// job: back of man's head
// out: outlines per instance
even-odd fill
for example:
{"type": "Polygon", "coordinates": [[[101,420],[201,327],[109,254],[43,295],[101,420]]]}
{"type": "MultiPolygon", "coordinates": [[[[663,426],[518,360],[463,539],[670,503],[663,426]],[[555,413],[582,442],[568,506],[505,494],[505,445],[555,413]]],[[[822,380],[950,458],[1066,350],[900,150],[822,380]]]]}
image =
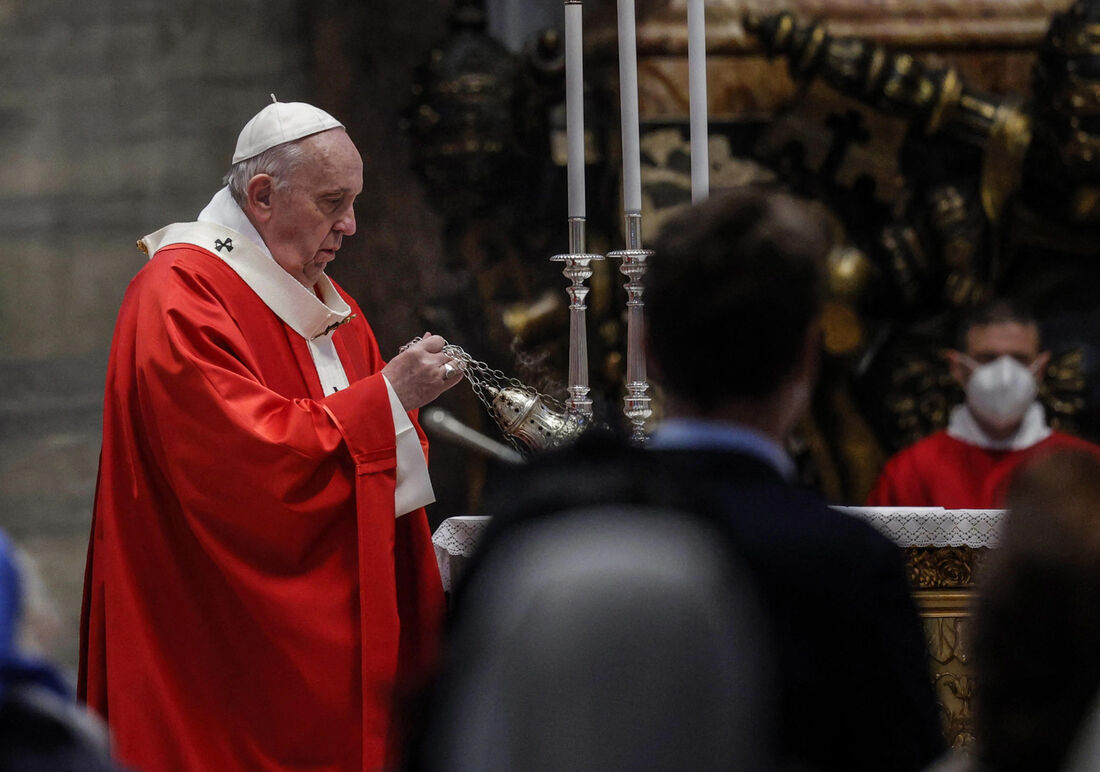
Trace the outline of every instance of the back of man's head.
{"type": "Polygon", "coordinates": [[[774,392],[801,362],[810,325],[820,313],[823,299],[825,257],[830,245],[829,227],[823,216],[805,202],[775,189],[744,187],[710,199],[669,220],[657,238],[646,279],[645,305],[650,354],[669,393],[706,411],[735,398],[758,400],[774,392]]]}

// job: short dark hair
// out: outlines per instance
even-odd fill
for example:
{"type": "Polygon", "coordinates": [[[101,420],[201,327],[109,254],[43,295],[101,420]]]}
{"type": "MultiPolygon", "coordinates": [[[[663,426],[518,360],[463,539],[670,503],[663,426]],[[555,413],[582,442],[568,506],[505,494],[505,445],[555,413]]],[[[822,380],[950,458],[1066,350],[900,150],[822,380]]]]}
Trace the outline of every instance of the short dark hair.
{"type": "Polygon", "coordinates": [[[1008,513],[999,544],[983,574],[976,608],[973,652],[976,682],[975,723],[979,759],[991,768],[1005,772],[1059,768],[1100,687],[1100,495],[1100,458],[1087,451],[1058,451],[1035,460],[1014,475],[1007,492],[1008,513]]]}
{"type": "Polygon", "coordinates": [[[1007,298],[996,298],[988,301],[968,311],[962,316],[956,329],[956,348],[960,351],[966,351],[968,334],[974,328],[991,325],[1012,323],[1038,327],[1037,320],[1029,308],[1022,302],[1007,298]]]}
{"type": "Polygon", "coordinates": [[[645,306],[650,352],[663,374],[663,382],[668,391],[707,411],[732,398],[760,398],[772,392],[797,365],[809,326],[822,310],[824,290],[824,264],[831,240],[825,216],[805,202],[777,189],[752,186],[732,190],[686,210],[667,222],[656,240],[646,276],[645,306]]]}

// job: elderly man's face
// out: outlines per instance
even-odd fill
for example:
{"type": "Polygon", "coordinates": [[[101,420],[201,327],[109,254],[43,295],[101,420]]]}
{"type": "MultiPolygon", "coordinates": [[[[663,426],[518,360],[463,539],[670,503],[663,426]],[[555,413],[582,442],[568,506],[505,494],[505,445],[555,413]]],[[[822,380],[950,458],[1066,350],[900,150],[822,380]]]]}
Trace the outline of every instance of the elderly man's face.
{"type": "Polygon", "coordinates": [[[352,141],[343,129],[334,129],[308,137],[303,142],[304,160],[292,173],[288,186],[271,192],[271,217],[263,237],[276,262],[305,286],[313,287],[329,262],[333,261],[344,237],[354,234],[356,228],[353,204],[363,185],[363,167],[361,158],[352,141]]]}

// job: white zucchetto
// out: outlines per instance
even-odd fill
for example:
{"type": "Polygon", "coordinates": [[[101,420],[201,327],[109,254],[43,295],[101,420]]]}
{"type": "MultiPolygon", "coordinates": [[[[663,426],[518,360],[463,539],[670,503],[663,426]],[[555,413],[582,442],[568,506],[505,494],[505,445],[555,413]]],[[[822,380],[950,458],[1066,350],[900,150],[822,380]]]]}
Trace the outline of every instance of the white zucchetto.
{"type": "Polygon", "coordinates": [[[240,134],[232,160],[233,164],[253,157],[275,146],[335,128],[343,128],[343,124],[324,111],[309,104],[300,102],[282,103],[276,102],[266,106],[245,125],[240,134]]]}

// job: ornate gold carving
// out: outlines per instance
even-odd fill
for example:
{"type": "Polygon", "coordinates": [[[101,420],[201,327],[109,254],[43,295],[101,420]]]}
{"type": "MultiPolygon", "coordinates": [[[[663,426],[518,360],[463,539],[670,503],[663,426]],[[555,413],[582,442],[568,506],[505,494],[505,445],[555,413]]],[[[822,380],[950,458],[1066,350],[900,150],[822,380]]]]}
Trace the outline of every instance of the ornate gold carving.
{"type": "Polygon", "coordinates": [[[958,102],[963,93],[963,84],[956,70],[952,68],[946,71],[941,82],[941,87],[937,98],[925,126],[925,131],[930,134],[935,133],[941,127],[946,110],[958,102]]]}
{"type": "Polygon", "coordinates": [[[777,45],[784,45],[794,30],[794,20],[793,16],[789,15],[780,19],[776,33],[777,45]]]}
{"type": "Polygon", "coordinates": [[[909,547],[905,549],[906,562],[912,587],[920,589],[961,588],[972,586],[975,572],[985,558],[989,548],[960,546],[958,547],[909,547]]]}
{"type": "Polygon", "coordinates": [[[1085,357],[1083,348],[1077,348],[1053,356],[1046,369],[1045,377],[1040,385],[1039,399],[1049,408],[1051,426],[1059,430],[1070,433],[1077,433],[1079,418],[1085,407],[1086,380],[1084,375],[1085,357]]]}
{"type": "Polygon", "coordinates": [[[936,673],[934,677],[934,683],[940,703],[944,725],[944,734],[949,746],[955,750],[966,748],[972,745],[974,740],[974,730],[971,706],[974,690],[974,682],[970,676],[951,673],[936,673]]]}
{"type": "Polygon", "coordinates": [[[568,312],[563,294],[556,289],[545,291],[532,302],[514,304],[505,308],[502,313],[502,323],[515,338],[523,344],[530,346],[544,342],[568,324],[568,312]]]}
{"type": "Polygon", "coordinates": [[[1064,41],[1064,49],[1067,54],[1073,56],[1093,56],[1100,55],[1100,24],[1093,23],[1081,26],[1064,41]]]}
{"type": "MultiPolygon", "coordinates": [[[[669,217],[689,202],[691,189],[690,166],[686,161],[690,156],[690,143],[685,131],[680,126],[646,130],[641,137],[642,160],[643,197],[647,232],[657,233],[669,217]],[[675,203],[670,205],[655,201],[649,196],[649,189],[656,187],[680,191],[678,195],[663,197],[675,203]]],[[[711,190],[715,191],[748,184],[774,182],[775,173],[750,159],[734,155],[731,150],[729,139],[713,130],[708,140],[711,190]]]]}
{"type": "Polygon", "coordinates": [[[925,618],[924,625],[929,656],[936,665],[942,667],[956,662],[966,665],[970,660],[970,641],[969,618],[964,616],[951,616],[953,617],[925,618]]]}
{"type": "Polygon", "coordinates": [[[814,26],[810,33],[809,39],[804,48],[799,65],[799,69],[808,69],[812,66],[820,51],[822,45],[826,39],[826,33],[824,28],[820,26],[814,26]]]}
{"type": "Polygon", "coordinates": [[[961,401],[961,391],[953,379],[942,355],[938,352],[928,352],[922,357],[916,351],[892,369],[890,386],[884,401],[892,419],[893,442],[899,447],[906,446],[947,425],[949,407],[961,401]]]}
{"type": "Polygon", "coordinates": [[[840,299],[846,302],[853,303],[863,296],[871,280],[874,269],[870,259],[859,249],[850,245],[837,245],[831,250],[827,259],[828,288],[830,296],[840,299]]]}
{"type": "Polygon", "coordinates": [[[981,198],[983,207],[991,222],[998,222],[1008,196],[1019,187],[1023,160],[1032,139],[1031,118],[1013,105],[999,105],[995,113],[981,170],[981,198]]]}
{"type": "MultiPolygon", "coordinates": [[[[959,608],[949,616],[931,617],[926,610],[922,610],[927,645],[932,664],[932,680],[941,712],[945,738],[951,748],[958,749],[971,745],[974,738],[971,706],[975,690],[974,680],[970,672],[970,653],[971,645],[969,613],[966,609],[973,594],[956,592],[950,594],[960,596],[959,608]]],[[[922,593],[918,591],[916,595],[919,602],[922,593]]]]}
{"type": "Polygon", "coordinates": [[[856,311],[849,305],[831,301],[825,304],[822,314],[822,323],[824,346],[827,352],[833,355],[840,355],[851,354],[858,351],[862,347],[864,340],[864,333],[863,326],[856,311]]]}
{"type": "Polygon", "coordinates": [[[882,46],[855,38],[829,35],[819,21],[805,26],[795,21],[793,31],[779,36],[778,31],[789,27],[790,11],[771,16],[746,18],[745,25],[747,31],[761,40],[766,54],[770,56],[785,56],[793,77],[805,81],[819,75],[842,92],[880,109],[896,112],[921,119],[928,134],[943,130],[983,141],[991,131],[999,101],[966,86],[954,68],[942,70],[931,69],[904,52],[890,53],[882,46]]]}

